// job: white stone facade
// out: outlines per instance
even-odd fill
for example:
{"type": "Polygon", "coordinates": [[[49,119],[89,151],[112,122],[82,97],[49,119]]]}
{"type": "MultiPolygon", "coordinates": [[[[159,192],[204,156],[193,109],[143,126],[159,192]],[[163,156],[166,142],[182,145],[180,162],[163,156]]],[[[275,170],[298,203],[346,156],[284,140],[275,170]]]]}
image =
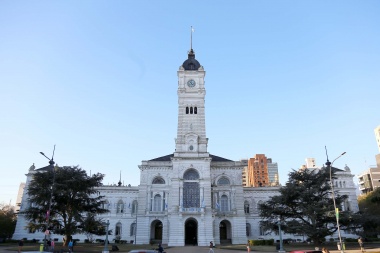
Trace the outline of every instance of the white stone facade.
{"type": "MultiPolygon", "coordinates": [[[[110,212],[100,217],[110,220],[110,228],[113,232],[109,239],[110,241],[118,234],[122,240],[139,244],[147,244],[154,240],[170,246],[182,246],[188,244],[193,244],[201,246],[208,246],[211,240],[216,244],[224,243],[245,244],[248,239],[256,239],[263,236],[259,225],[260,219],[257,207],[261,202],[268,200],[270,196],[278,194],[278,187],[262,187],[256,188],[242,187],[242,173],[247,164],[246,160],[234,161],[209,154],[207,148],[208,140],[206,136],[205,117],[205,71],[196,59],[191,49],[186,61],[180,67],[178,74],[178,126],[174,153],[149,160],[145,160],[139,165],[140,173],[140,184],[136,186],[103,186],[98,188],[99,193],[107,199],[110,212]]],[[[43,232],[31,233],[24,229],[26,222],[22,214],[19,214],[16,229],[13,238],[44,239],[43,232]]],[[[342,175],[347,181],[345,190],[349,185],[350,202],[353,210],[357,207],[356,197],[350,193],[355,191],[351,175],[342,175]]],[[[21,203],[21,211],[27,207],[28,203],[27,191],[24,191],[21,203]]],[[[31,180],[32,176],[36,171],[33,165],[27,175],[26,190],[31,180]]],[[[82,235],[73,236],[82,241],[87,238],[82,235]]],[[[62,236],[54,234],[50,237],[62,240],[62,236]]],[[[279,236],[269,236],[275,239],[279,236]]]]}

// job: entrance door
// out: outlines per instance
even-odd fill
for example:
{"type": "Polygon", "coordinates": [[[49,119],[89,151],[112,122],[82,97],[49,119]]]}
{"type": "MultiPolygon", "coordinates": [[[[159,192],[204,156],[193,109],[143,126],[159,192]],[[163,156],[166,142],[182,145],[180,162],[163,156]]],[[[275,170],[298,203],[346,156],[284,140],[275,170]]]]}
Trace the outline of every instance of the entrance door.
{"type": "Polygon", "coordinates": [[[187,220],[185,224],[185,245],[197,245],[197,223],[195,220],[191,219],[189,220],[187,220]]]}
{"type": "Polygon", "coordinates": [[[219,226],[220,234],[220,240],[227,240],[227,226],[225,222],[223,221],[222,221],[219,226]]]}
{"type": "Polygon", "coordinates": [[[155,226],[155,230],[154,239],[157,240],[162,240],[162,223],[163,222],[159,221],[157,222],[156,222],[155,226]]]}

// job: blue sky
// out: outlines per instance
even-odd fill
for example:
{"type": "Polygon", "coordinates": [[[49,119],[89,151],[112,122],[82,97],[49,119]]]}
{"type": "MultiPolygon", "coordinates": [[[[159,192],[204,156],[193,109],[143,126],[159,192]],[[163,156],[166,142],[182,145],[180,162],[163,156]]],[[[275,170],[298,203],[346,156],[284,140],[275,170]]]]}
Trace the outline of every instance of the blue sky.
{"type": "Polygon", "coordinates": [[[15,203],[19,184],[25,180],[25,174],[33,163],[39,168],[47,165],[48,161],[39,152],[50,156],[56,144],[55,161],[60,165],[79,165],[90,173],[105,173],[104,184],[117,183],[120,176],[124,184],[139,185],[139,165],[142,161],[173,153],[177,127],[177,70],[186,58],[190,45],[190,27],[194,26],[193,45],[197,58],[206,71],[206,128],[210,153],[234,160],[251,157],[262,152],[279,164],[280,182],[285,183],[289,172],[303,164],[306,157],[314,157],[320,166],[326,161],[324,145],[327,145],[331,161],[345,150],[347,154],[334,163],[342,169],[346,163],[356,175],[375,163],[375,156],[378,152],[373,129],[380,124],[379,102],[380,86],[380,1],[197,1],[0,1],[0,167],[0,203],[15,203]]]}

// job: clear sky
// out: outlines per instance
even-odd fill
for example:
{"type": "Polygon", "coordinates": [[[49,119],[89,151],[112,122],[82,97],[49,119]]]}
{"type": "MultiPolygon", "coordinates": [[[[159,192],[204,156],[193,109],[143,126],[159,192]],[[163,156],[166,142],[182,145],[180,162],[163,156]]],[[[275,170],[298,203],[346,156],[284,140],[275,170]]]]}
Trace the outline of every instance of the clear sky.
{"type": "Polygon", "coordinates": [[[344,151],[348,153],[333,164],[341,169],[347,164],[355,176],[375,163],[375,156],[378,152],[373,129],[380,124],[379,100],[380,86],[380,1],[286,1],[196,1],[5,1],[0,1],[0,124],[0,203],[15,204],[18,188],[33,162],[39,168],[48,165],[48,160],[39,154],[40,150],[50,157],[56,144],[54,160],[60,165],[79,165],[89,173],[105,173],[104,184],[118,183],[120,176],[124,184],[139,185],[139,163],[174,152],[177,126],[177,70],[186,58],[190,45],[190,27],[194,26],[193,45],[197,58],[206,71],[206,128],[209,141],[208,150],[212,154],[234,160],[251,157],[262,152],[278,163],[281,183],[285,183],[289,172],[300,167],[307,157],[315,157],[319,166],[326,162],[325,144],[331,161],[344,151]]]}

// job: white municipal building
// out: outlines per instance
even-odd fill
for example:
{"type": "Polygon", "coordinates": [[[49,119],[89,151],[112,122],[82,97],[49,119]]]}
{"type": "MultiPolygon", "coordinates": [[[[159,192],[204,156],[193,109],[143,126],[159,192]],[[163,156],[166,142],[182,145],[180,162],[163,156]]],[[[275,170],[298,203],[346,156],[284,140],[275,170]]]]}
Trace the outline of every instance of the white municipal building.
{"type": "MultiPolygon", "coordinates": [[[[107,198],[109,213],[102,216],[105,220],[109,219],[110,228],[114,233],[108,237],[110,241],[116,236],[129,242],[133,241],[138,244],[149,244],[152,240],[161,242],[169,246],[183,246],[189,244],[195,244],[201,246],[207,246],[211,240],[216,244],[224,243],[239,244],[246,244],[248,239],[267,238],[278,239],[278,235],[265,235],[260,228],[260,219],[257,207],[259,203],[278,193],[278,187],[242,187],[242,173],[247,164],[246,160],[234,161],[211,154],[207,151],[208,143],[205,124],[205,70],[195,58],[193,48],[188,52],[188,57],[178,69],[178,122],[174,153],[149,160],[145,160],[139,165],[140,173],[140,186],[130,186],[116,185],[102,186],[97,190],[107,198]]],[[[353,211],[357,210],[357,202],[353,180],[353,176],[349,170],[342,170],[340,174],[345,186],[340,189],[340,194],[349,194],[349,199],[345,206],[353,211]]],[[[25,229],[26,221],[21,213],[18,217],[16,230],[12,239],[43,239],[45,235],[41,232],[31,233],[25,229]]],[[[33,166],[29,169],[20,208],[21,211],[28,206],[27,188],[32,179],[32,175],[38,171],[33,166]]],[[[73,239],[79,239],[81,243],[86,239],[85,235],[74,235],[73,239]]],[[[285,234],[282,238],[305,238],[285,234]]],[[[62,235],[54,235],[50,237],[62,240],[62,235]]]]}

